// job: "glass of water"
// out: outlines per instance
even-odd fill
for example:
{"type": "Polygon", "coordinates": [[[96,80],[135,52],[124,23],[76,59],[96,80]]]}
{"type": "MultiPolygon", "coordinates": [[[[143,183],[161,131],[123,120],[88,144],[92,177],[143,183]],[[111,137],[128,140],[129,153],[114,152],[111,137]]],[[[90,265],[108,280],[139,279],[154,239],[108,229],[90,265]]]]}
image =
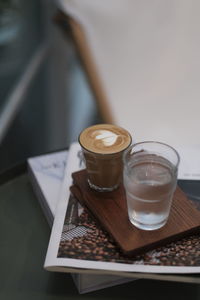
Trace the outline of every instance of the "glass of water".
{"type": "Polygon", "coordinates": [[[127,202],[128,213],[130,222],[138,228],[145,230],[153,230],[158,229],[165,225],[168,219],[170,211],[173,195],[176,188],[178,167],[180,159],[179,155],[175,149],[168,145],[160,142],[148,141],[135,144],[128,148],[123,157],[124,165],[124,172],[123,176],[127,202]]]}

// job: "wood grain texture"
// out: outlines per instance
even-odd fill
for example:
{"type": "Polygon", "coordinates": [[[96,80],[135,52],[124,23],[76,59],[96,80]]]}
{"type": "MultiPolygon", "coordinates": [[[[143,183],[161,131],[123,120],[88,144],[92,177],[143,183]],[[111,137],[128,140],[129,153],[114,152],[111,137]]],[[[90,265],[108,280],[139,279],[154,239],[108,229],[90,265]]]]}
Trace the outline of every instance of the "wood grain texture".
{"type": "Polygon", "coordinates": [[[185,236],[200,231],[200,211],[197,210],[179,187],[176,189],[173,200],[170,215],[167,224],[160,229],[152,231],[146,231],[138,229],[130,223],[128,216],[125,192],[122,184],[117,190],[112,192],[102,193],[92,190],[88,185],[86,178],[86,170],[80,171],[72,174],[74,184],[71,188],[72,192],[82,205],[85,205],[102,226],[114,239],[124,253],[130,255],[140,253],[157,247],[181,238],[185,236]]]}

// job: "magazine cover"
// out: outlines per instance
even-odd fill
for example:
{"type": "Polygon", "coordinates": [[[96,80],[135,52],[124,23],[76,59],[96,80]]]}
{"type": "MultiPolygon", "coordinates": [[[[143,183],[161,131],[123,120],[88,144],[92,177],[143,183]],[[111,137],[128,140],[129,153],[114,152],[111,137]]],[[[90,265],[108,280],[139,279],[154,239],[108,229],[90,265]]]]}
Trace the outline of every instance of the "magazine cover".
{"type": "Polygon", "coordinates": [[[68,151],[67,150],[33,157],[28,159],[28,170],[32,185],[48,222],[50,226],[52,226],[56,209],[57,203],[59,196],[60,188],[63,180],[66,164],[68,151]]]}
{"type": "MultiPolygon", "coordinates": [[[[199,277],[190,275],[200,273],[200,234],[193,235],[175,242],[170,243],[164,246],[137,256],[127,257],[123,254],[112,239],[96,222],[94,218],[90,216],[87,209],[83,208],[70,193],[69,189],[72,183],[71,174],[80,168],[81,160],[76,157],[78,144],[73,144],[70,149],[68,155],[68,164],[65,172],[64,179],[51,236],[45,262],[44,268],[51,271],[72,272],[105,273],[119,275],[129,277],[150,278],[154,279],[186,281],[191,282],[200,282],[199,277]]],[[[182,170],[178,178],[187,179],[186,168],[182,164],[182,170]]],[[[199,200],[195,201],[196,208],[199,208],[199,200]]]]}

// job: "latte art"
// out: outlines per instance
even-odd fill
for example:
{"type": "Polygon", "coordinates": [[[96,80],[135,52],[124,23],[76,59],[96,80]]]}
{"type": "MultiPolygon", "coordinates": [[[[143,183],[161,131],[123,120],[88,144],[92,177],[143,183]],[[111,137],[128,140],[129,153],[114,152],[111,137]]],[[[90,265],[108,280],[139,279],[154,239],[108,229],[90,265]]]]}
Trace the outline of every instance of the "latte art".
{"type": "Polygon", "coordinates": [[[108,130],[97,130],[92,133],[92,136],[94,136],[94,143],[96,143],[96,140],[100,140],[101,144],[103,144],[103,146],[112,146],[116,141],[118,137],[118,135],[108,130]]]}
{"type": "Polygon", "coordinates": [[[86,149],[93,152],[98,153],[104,154],[115,153],[119,152],[123,150],[129,146],[131,142],[131,138],[128,132],[122,128],[109,124],[98,124],[100,125],[95,125],[85,129],[80,135],[79,140],[81,145],[86,149]]]}

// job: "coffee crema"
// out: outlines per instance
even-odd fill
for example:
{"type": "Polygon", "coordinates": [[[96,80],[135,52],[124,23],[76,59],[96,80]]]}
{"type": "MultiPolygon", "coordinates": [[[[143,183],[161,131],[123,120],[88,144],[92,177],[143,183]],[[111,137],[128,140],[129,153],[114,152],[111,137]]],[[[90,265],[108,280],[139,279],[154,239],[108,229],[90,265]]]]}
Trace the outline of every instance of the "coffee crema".
{"type": "Polygon", "coordinates": [[[103,154],[110,154],[119,152],[127,148],[130,144],[132,140],[130,134],[124,129],[120,127],[110,124],[97,124],[99,125],[94,125],[90,127],[89,127],[82,131],[79,137],[79,141],[82,147],[89,151],[96,153],[103,154]]]}

